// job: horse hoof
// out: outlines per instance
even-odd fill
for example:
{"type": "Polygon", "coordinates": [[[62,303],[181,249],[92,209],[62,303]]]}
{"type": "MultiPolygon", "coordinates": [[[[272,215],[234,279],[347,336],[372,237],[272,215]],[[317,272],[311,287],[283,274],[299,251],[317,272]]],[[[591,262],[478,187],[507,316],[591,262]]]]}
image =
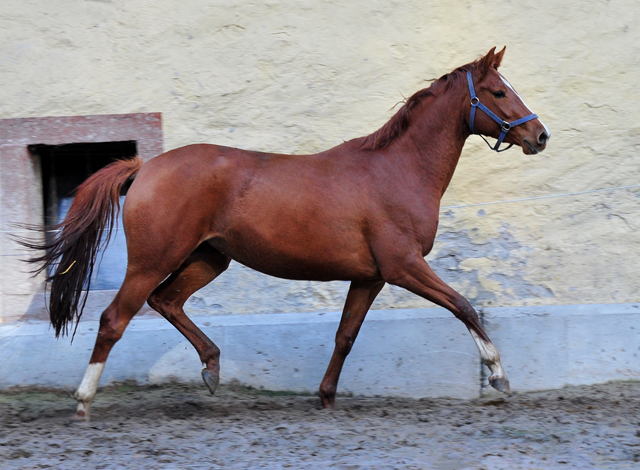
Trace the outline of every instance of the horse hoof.
{"type": "Polygon", "coordinates": [[[73,415],[68,419],[73,423],[87,423],[89,420],[89,418],[85,411],[79,410],[73,415]]]}
{"type": "Polygon", "coordinates": [[[500,376],[496,377],[490,376],[489,381],[490,385],[495,389],[506,394],[511,394],[509,380],[505,377],[500,376]]]}
{"type": "Polygon", "coordinates": [[[211,394],[214,395],[219,382],[219,375],[214,373],[210,369],[204,368],[201,373],[203,380],[209,389],[211,394]]]}

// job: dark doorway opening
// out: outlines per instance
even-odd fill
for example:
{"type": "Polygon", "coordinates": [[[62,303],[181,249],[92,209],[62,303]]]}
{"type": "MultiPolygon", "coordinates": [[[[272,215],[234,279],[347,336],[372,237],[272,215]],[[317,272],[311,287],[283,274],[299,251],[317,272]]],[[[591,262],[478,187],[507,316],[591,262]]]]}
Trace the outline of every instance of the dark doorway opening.
{"type": "MultiPolygon", "coordinates": [[[[77,187],[93,174],[114,161],[133,158],[137,154],[136,141],[123,141],[123,142],[77,143],[58,145],[36,144],[28,147],[31,153],[39,158],[41,167],[43,194],[44,220],[45,228],[49,228],[63,221],[73,200],[77,187]]],[[[114,231],[109,246],[98,254],[98,262],[91,280],[91,290],[117,289],[121,285],[126,268],[126,245],[124,235],[121,231],[122,227],[122,219],[120,214],[117,226],[121,229],[114,231]]],[[[121,208],[125,197],[121,196],[121,208]]]]}
{"type": "Polygon", "coordinates": [[[127,141],[123,142],[85,143],[75,143],[60,145],[29,145],[29,152],[39,157],[41,166],[43,190],[43,203],[45,211],[45,226],[54,225],[62,221],[59,211],[60,206],[64,199],[73,199],[77,187],[85,181],[91,175],[114,161],[121,159],[132,159],[136,154],[136,141],[127,141]]]}

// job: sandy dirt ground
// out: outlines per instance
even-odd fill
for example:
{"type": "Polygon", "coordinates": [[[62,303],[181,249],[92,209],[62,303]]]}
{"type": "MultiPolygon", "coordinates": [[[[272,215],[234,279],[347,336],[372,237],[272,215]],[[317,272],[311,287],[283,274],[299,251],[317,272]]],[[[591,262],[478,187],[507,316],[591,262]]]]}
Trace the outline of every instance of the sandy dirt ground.
{"type": "Polygon", "coordinates": [[[74,424],[68,419],[75,406],[68,392],[51,390],[16,390],[0,394],[0,469],[53,469],[282,469],[427,469],[450,470],[477,469],[640,469],[640,382],[626,382],[499,397],[493,396],[472,400],[339,397],[336,411],[321,410],[317,397],[264,392],[233,386],[221,387],[215,397],[210,396],[204,386],[171,384],[155,386],[116,385],[99,389],[90,423],[74,424]]]}

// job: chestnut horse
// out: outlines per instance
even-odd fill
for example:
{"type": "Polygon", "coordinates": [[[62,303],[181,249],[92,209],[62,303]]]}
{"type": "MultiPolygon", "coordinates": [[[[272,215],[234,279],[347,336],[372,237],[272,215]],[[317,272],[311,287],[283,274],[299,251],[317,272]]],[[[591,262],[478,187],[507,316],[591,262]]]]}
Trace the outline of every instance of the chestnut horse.
{"type": "Polygon", "coordinates": [[[343,280],[351,281],[329,366],[319,388],[323,407],[333,407],[341,368],[356,338],[367,311],[386,282],[402,287],[451,311],[468,328],[490,373],[489,382],[496,389],[509,393],[509,384],[497,351],[468,301],[442,281],[423,259],[431,251],[438,224],[440,201],[450,182],[466,139],[473,133],[494,137],[509,144],[520,146],[526,155],[544,150],[550,133],[498,71],[504,52],[493,49],[482,58],[441,77],[428,88],[415,93],[383,127],[367,137],[357,138],[315,155],[278,155],[203,144],[186,146],[165,153],[145,163],[138,159],[114,162],[82,183],[68,214],[52,242],[27,245],[47,252],[34,260],[41,271],[51,266],[50,316],[57,335],[68,333],[69,324],[79,320],[86,298],[82,291],[89,282],[103,231],[110,235],[122,188],[131,181],[123,210],[129,262],[122,287],[101,317],[99,331],[87,371],[75,395],[78,402],[76,419],[87,419],[108,354],[145,301],[171,323],[192,343],[205,367],[201,375],[212,394],[218,385],[220,349],[186,316],[182,306],[191,295],[225,271],[232,259],[265,274],[287,279],[324,281],[343,280]]]}

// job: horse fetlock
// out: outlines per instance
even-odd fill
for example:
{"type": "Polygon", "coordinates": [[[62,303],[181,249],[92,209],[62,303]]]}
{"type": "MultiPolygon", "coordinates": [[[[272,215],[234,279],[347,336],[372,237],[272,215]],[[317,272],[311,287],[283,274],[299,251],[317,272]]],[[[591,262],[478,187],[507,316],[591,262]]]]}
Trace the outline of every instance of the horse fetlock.
{"type": "Polygon", "coordinates": [[[489,369],[492,372],[488,379],[491,386],[497,390],[506,393],[510,393],[510,386],[505,372],[502,366],[499,352],[491,342],[484,341],[476,332],[471,329],[469,331],[477,346],[480,354],[484,363],[489,369]]]}
{"type": "Polygon", "coordinates": [[[327,408],[328,407],[333,408],[335,400],[337,388],[337,383],[321,383],[319,390],[319,395],[323,408],[327,408]]]}
{"type": "Polygon", "coordinates": [[[487,366],[490,370],[491,374],[488,379],[490,385],[495,389],[501,392],[509,394],[510,392],[510,386],[509,381],[503,368],[499,360],[497,362],[493,362],[489,363],[485,362],[487,366]]]}
{"type": "Polygon", "coordinates": [[[199,353],[200,361],[201,359],[202,364],[206,365],[210,369],[219,369],[219,365],[220,349],[215,346],[209,347],[199,353]]]}
{"type": "Polygon", "coordinates": [[[96,394],[97,388],[105,363],[93,363],[88,366],[80,385],[73,396],[76,401],[78,402],[76,414],[71,419],[75,421],[88,421],[89,417],[89,412],[90,406],[96,394]]]}
{"type": "Polygon", "coordinates": [[[91,402],[78,401],[76,412],[73,416],[70,417],[71,421],[80,422],[88,422],[90,418],[89,412],[90,410],[90,406],[91,402]]]}

